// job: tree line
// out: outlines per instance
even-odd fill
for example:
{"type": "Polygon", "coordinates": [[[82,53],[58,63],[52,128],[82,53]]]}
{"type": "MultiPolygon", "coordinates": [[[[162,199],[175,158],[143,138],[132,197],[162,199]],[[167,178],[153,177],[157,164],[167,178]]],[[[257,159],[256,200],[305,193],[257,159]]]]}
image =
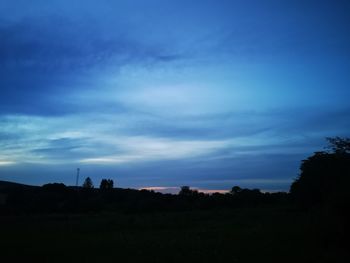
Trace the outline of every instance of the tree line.
{"type": "Polygon", "coordinates": [[[182,186],[179,195],[163,194],[147,190],[124,189],[115,187],[113,179],[102,179],[99,188],[95,188],[91,178],[86,178],[81,187],[71,187],[58,183],[46,184],[41,187],[27,187],[23,186],[0,189],[0,193],[6,196],[6,202],[0,203],[0,214],[63,212],[71,212],[126,211],[130,212],[135,211],[177,210],[200,209],[215,209],[225,207],[232,208],[246,206],[255,206],[264,204],[293,205],[301,209],[326,209],[349,219],[350,195],[349,187],[350,179],[350,139],[336,137],[327,139],[329,144],[326,150],[317,152],[301,162],[300,174],[291,185],[289,193],[284,192],[272,193],[264,193],[257,189],[245,189],[235,185],[227,194],[214,193],[210,195],[199,192],[189,186],[182,186]]]}

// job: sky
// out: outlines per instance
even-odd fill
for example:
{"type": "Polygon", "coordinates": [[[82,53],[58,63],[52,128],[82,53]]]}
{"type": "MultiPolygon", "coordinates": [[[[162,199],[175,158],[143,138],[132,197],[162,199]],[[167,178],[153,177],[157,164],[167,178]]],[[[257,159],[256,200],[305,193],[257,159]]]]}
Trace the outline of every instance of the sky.
{"type": "Polygon", "coordinates": [[[81,170],[80,181],[89,176],[98,188],[101,178],[112,178],[118,187],[143,188],[174,192],[179,186],[186,185],[205,191],[225,191],[236,185],[268,191],[288,191],[291,182],[298,176],[300,162],[326,145],[325,137],[350,137],[350,2],[346,0],[255,0],[186,0],[120,0],[116,1],[100,0],[51,0],[1,0],[0,5],[0,180],[4,180],[36,185],[57,182],[74,185],[77,167],[81,170]]]}

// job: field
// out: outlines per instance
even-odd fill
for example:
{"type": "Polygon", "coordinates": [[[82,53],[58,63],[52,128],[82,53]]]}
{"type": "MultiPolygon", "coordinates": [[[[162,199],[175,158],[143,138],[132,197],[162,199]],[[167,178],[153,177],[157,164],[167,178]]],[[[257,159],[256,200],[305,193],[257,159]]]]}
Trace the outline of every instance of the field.
{"type": "Polygon", "coordinates": [[[8,216],[0,217],[1,245],[0,243],[2,262],[184,262],[345,262],[346,253],[326,227],[317,223],[317,217],[313,215],[295,211],[287,208],[265,207],[230,209],[203,211],[140,213],[109,213],[74,215],[50,215],[8,216]]]}

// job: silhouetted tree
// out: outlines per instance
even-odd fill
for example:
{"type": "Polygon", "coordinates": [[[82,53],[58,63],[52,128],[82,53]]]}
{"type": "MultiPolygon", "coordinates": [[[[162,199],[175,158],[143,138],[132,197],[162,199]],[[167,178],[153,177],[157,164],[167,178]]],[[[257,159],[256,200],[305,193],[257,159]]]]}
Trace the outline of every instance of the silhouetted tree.
{"type": "Polygon", "coordinates": [[[90,177],[87,177],[84,182],[82,186],[82,187],[86,189],[90,189],[94,188],[93,182],[92,181],[90,177]]]}
{"type": "Polygon", "coordinates": [[[305,207],[322,206],[341,207],[343,208],[349,205],[350,195],[349,189],[350,181],[350,154],[349,139],[342,139],[338,137],[333,138],[327,138],[330,144],[328,147],[332,151],[324,152],[324,151],[313,153],[315,154],[305,160],[303,160],[300,168],[301,172],[300,176],[291,184],[290,192],[292,196],[297,202],[305,207]]]}
{"type": "Polygon", "coordinates": [[[191,188],[188,186],[182,186],[180,191],[179,194],[179,195],[186,196],[192,196],[198,194],[198,191],[196,190],[189,189],[191,188]]]}
{"type": "Polygon", "coordinates": [[[237,194],[241,192],[242,190],[242,188],[238,186],[234,186],[234,188],[233,186],[230,192],[232,194],[237,194]]]}
{"type": "Polygon", "coordinates": [[[108,190],[113,189],[114,183],[112,179],[102,179],[100,185],[100,190],[108,190]]]}
{"type": "Polygon", "coordinates": [[[327,137],[326,139],[328,140],[329,144],[326,148],[330,149],[333,153],[343,154],[348,153],[350,153],[350,138],[343,138],[337,137],[331,138],[333,137],[327,137]]]}

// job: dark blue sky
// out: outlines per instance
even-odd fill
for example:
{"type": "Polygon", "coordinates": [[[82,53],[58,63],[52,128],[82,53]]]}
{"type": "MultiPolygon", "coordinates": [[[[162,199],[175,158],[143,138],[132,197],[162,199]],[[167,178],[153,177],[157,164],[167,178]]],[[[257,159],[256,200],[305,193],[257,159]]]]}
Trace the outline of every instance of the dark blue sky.
{"type": "Polygon", "coordinates": [[[1,0],[0,8],[0,179],[33,184],[56,182],[74,184],[76,168],[80,166],[82,177],[90,176],[97,186],[102,178],[112,178],[120,187],[174,187],[189,185],[200,189],[225,190],[235,185],[260,188],[264,190],[288,190],[291,181],[297,176],[300,161],[325,145],[325,136],[350,136],[350,2],[345,0],[227,1],[152,1],[91,1],[1,0]]]}

